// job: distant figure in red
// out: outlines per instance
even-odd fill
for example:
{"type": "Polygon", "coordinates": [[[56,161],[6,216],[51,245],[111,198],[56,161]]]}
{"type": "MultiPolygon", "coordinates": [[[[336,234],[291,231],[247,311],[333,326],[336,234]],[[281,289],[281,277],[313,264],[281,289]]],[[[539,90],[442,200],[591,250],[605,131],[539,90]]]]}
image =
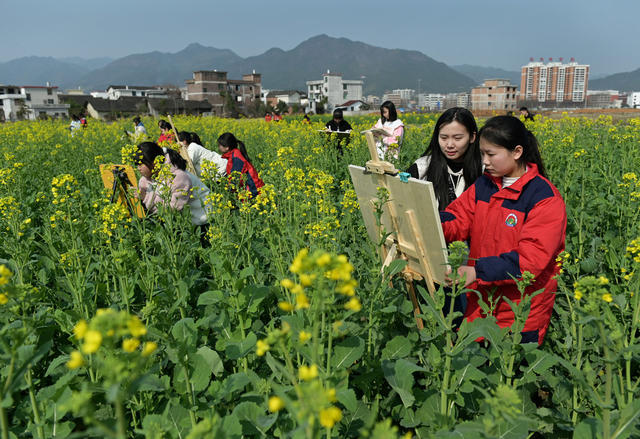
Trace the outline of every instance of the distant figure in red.
{"type": "Polygon", "coordinates": [[[88,126],[86,118],[84,115],[81,115],[80,119],[80,123],[83,129],[87,127],[88,126]]]}
{"type": "Polygon", "coordinates": [[[158,139],[157,144],[161,145],[165,142],[171,143],[175,143],[175,137],[171,126],[168,122],[164,120],[159,120],[158,125],[161,131],[161,135],[158,139]]]}
{"type": "Polygon", "coordinates": [[[244,143],[235,138],[233,134],[228,132],[221,135],[217,140],[220,152],[223,158],[227,160],[226,175],[231,176],[232,172],[238,172],[242,173],[246,184],[246,189],[250,191],[253,197],[258,196],[260,188],[264,186],[264,182],[259,177],[257,172],[251,162],[247,153],[244,143]]]}
{"type": "Polygon", "coordinates": [[[265,116],[265,122],[270,122],[272,119],[272,117],[270,113],[266,113],[265,116]]]}
{"type": "Polygon", "coordinates": [[[282,116],[278,113],[276,113],[278,112],[274,113],[273,119],[276,123],[277,122],[282,120],[282,116]]]}

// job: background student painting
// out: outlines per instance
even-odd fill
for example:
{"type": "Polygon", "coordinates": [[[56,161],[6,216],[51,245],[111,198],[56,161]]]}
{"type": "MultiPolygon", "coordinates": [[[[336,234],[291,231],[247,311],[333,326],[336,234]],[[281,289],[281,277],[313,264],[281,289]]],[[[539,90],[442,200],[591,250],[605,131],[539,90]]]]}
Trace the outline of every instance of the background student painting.
{"type": "Polygon", "coordinates": [[[377,136],[377,149],[380,159],[385,160],[391,157],[397,159],[399,155],[399,149],[402,144],[404,133],[404,125],[402,121],[398,119],[396,108],[392,101],[384,101],[380,108],[381,116],[373,127],[384,130],[388,135],[384,136],[377,136]],[[396,144],[397,147],[391,146],[396,144]]]}
{"type": "Polygon", "coordinates": [[[340,132],[335,134],[335,144],[340,154],[342,155],[343,151],[342,147],[348,145],[350,142],[350,132],[352,129],[351,125],[344,119],[343,110],[338,108],[333,111],[332,119],[325,124],[325,128],[328,133],[328,140],[330,140],[333,132],[340,132]]]}
{"type": "MultiPolygon", "coordinates": [[[[486,172],[474,184],[441,213],[442,226],[447,242],[459,240],[470,242],[469,264],[460,267],[457,274],[465,279],[464,285],[478,291],[484,301],[488,303],[489,295],[498,300],[494,314],[500,327],[510,327],[514,321],[514,313],[503,297],[519,304],[521,295],[513,278],[521,278],[523,272],[528,271],[535,276],[534,282],[525,290],[525,294],[531,294],[539,290],[544,290],[532,298],[531,308],[522,333],[522,342],[542,342],[549,325],[557,288],[556,276],[559,269],[555,259],[564,249],[567,216],[564,202],[555,186],[547,179],[536,139],[518,118],[507,116],[497,116],[487,121],[479,133],[479,143],[486,172]]],[[[470,321],[485,316],[480,306],[478,295],[470,291],[467,295],[468,304],[464,317],[470,321]]]]}

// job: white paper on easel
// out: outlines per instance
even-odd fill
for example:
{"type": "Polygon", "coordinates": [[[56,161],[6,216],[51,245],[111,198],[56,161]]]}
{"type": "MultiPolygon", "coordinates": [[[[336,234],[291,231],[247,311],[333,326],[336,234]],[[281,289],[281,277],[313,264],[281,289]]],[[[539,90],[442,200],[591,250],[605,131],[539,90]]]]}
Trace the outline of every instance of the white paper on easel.
{"type": "MultiPolygon", "coordinates": [[[[382,225],[387,232],[396,232],[397,250],[408,258],[408,268],[428,278],[426,270],[430,269],[434,283],[445,284],[445,274],[448,267],[446,245],[441,225],[437,203],[432,183],[421,180],[410,178],[406,184],[397,176],[373,174],[358,166],[349,165],[349,169],[367,231],[373,243],[378,243],[380,239],[379,232],[376,224],[374,203],[377,199],[377,188],[384,185],[389,191],[389,200],[383,208],[382,225]],[[417,241],[422,241],[428,268],[421,263],[420,251],[417,241]],[[416,227],[411,224],[412,217],[416,227]],[[395,222],[392,218],[392,211],[395,217],[395,222]],[[419,236],[415,237],[416,231],[419,236]]],[[[388,238],[388,246],[394,242],[388,238]]]]}

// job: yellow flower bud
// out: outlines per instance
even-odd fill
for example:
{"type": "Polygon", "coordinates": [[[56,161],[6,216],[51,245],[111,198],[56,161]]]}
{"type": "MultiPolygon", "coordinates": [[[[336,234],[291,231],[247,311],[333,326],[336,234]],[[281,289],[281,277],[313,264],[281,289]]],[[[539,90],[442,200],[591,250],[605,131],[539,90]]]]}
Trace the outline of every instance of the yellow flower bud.
{"type": "Polygon", "coordinates": [[[273,396],[269,398],[268,403],[268,408],[270,412],[274,413],[279,411],[284,408],[285,405],[283,400],[277,396],[273,396]]]}

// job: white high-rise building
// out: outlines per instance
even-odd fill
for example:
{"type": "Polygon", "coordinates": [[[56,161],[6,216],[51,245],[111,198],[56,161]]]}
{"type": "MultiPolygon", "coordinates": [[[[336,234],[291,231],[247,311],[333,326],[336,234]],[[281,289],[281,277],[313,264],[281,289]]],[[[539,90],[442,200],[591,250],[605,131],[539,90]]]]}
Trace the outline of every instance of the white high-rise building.
{"type": "Polygon", "coordinates": [[[316,112],[316,106],[323,98],[327,97],[327,110],[332,110],[345,102],[352,100],[362,100],[363,96],[363,80],[349,80],[343,79],[341,74],[337,73],[331,73],[329,70],[323,74],[321,80],[312,80],[306,82],[308,92],[309,104],[312,111],[316,112]]]}

